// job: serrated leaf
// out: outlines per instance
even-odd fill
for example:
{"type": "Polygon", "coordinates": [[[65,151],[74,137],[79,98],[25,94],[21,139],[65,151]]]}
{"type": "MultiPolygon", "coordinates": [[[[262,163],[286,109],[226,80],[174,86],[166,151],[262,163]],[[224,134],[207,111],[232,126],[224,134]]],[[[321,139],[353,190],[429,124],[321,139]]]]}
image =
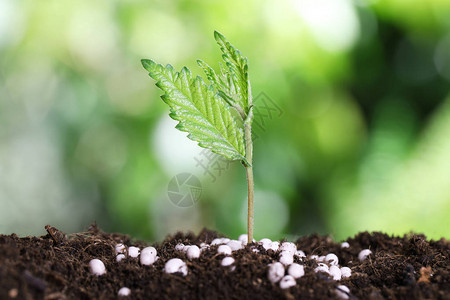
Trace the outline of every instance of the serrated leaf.
{"type": "Polygon", "coordinates": [[[188,132],[188,138],[198,142],[201,147],[208,148],[213,152],[224,156],[229,159],[245,161],[244,133],[241,127],[233,116],[230,110],[230,106],[218,95],[211,85],[207,85],[201,77],[193,78],[191,73],[188,68],[183,68],[180,72],[176,72],[171,65],[164,66],[151,60],[142,60],[143,67],[149,72],[149,76],[157,81],[156,85],[166,93],[160,97],[169,105],[171,111],[170,116],[179,122],[176,128],[182,131],[188,132]]]}
{"type": "Polygon", "coordinates": [[[248,71],[248,62],[247,58],[242,55],[240,51],[235,48],[221,33],[215,31],[214,34],[215,38],[223,53],[222,57],[225,62],[226,68],[221,66],[221,71],[226,74],[230,75],[228,79],[233,83],[236,93],[239,97],[238,101],[240,105],[247,114],[250,108],[251,89],[248,71]]]}
{"type": "Polygon", "coordinates": [[[199,59],[198,58],[197,62],[199,66],[203,69],[207,77],[210,81],[218,90],[222,88],[223,82],[217,75],[213,69],[206,63],[199,59]]]}
{"type": "Polygon", "coordinates": [[[211,67],[200,59],[197,62],[199,66],[203,69],[207,77],[210,82],[218,92],[221,97],[232,107],[236,105],[236,100],[230,95],[234,95],[235,91],[231,90],[231,86],[226,76],[219,77],[211,67]]]}

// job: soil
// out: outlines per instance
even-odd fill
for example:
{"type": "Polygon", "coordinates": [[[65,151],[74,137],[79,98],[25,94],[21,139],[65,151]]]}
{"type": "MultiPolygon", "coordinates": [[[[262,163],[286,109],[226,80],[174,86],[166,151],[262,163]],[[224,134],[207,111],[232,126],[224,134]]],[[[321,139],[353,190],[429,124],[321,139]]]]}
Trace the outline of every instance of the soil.
{"type": "Polygon", "coordinates": [[[300,237],[295,244],[307,254],[325,255],[332,252],[338,256],[340,265],[350,267],[352,271],[351,277],[336,282],[326,274],[313,272],[318,262],[308,259],[300,262],[305,265],[305,275],[297,280],[296,286],[283,290],[277,284],[273,285],[267,278],[268,264],[277,260],[277,254],[271,250],[266,251],[261,245],[254,245],[261,253],[253,253],[248,247],[233,252],[235,269],[221,266],[222,254],[217,254],[217,246],[212,246],[207,250],[203,251],[199,259],[188,260],[185,253],[174,249],[178,243],[191,244],[209,243],[220,234],[205,229],[197,235],[190,233],[178,233],[153,246],[157,249],[159,258],[152,266],[142,266],[136,258],[128,258],[116,263],[115,245],[120,242],[128,246],[148,247],[145,242],[132,240],[126,235],[104,233],[94,225],[86,232],[67,236],[55,228],[46,226],[47,236],[19,238],[15,235],[0,235],[0,299],[117,299],[118,290],[125,286],[131,290],[131,295],[120,299],[311,299],[337,299],[336,286],[343,284],[350,289],[349,299],[450,299],[450,244],[449,240],[428,241],[424,235],[410,234],[403,237],[393,237],[385,234],[363,232],[347,240],[350,248],[343,248],[329,237],[316,235],[300,237]],[[188,275],[184,277],[180,274],[167,274],[163,272],[165,261],[176,256],[187,263],[188,275]],[[92,275],[89,270],[89,261],[94,258],[102,260],[106,264],[107,274],[100,276],[92,275]],[[363,249],[371,249],[373,254],[361,263],[358,259],[358,253],[363,249]]]}

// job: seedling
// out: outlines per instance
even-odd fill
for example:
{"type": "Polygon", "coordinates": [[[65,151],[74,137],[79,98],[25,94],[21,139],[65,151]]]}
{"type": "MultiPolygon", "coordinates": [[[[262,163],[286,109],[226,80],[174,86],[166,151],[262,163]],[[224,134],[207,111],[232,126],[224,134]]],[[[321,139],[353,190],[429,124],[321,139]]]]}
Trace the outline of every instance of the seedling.
{"type": "Polygon", "coordinates": [[[252,137],[251,129],[253,118],[253,108],[250,81],[248,71],[248,61],[221,33],[214,31],[214,37],[221,49],[224,63],[220,65],[220,72],[216,73],[211,67],[201,60],[197,61],[199,65],[206,73],[209,83],[205,82],[200,76],[194,77],[189,69],[185,67],[178,73],[171,65],[164,66],[148,59],[141,60],[144,67],[148,72],[150,77],[157,81],[156,86],[163,90],[162,100],[170,107],[170,117],[179,122],[175,128],[189,133],[188,138],[197,142],[201,146],[230,160],[239,160],[246,169],[248,188],[248,241],[253,241],[254,201],[254,190],[252,160],[252,137]]]}

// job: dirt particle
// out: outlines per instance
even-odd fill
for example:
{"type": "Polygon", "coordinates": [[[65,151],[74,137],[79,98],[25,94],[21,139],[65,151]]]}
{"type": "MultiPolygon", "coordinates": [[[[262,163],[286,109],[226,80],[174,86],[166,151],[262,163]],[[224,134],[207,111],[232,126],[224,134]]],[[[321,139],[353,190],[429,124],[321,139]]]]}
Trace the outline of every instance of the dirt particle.
{"type": "Polygon", "coordinates": [[[432,270],[430,266],[426,267],[421,267],[420,272],[421,275],[419,279],[418,278],[418,283],[422,282],[426,283],[430,283],[430,280],[429,280],[432,273],[432,270]]]}
{"type": "Polygon", "coordinates": [[[18,296],[18,293],[19,295],[18,289],[14,288],[12,289],[10,289],[8,293],[9,298],[14,299],[18,296]]]}

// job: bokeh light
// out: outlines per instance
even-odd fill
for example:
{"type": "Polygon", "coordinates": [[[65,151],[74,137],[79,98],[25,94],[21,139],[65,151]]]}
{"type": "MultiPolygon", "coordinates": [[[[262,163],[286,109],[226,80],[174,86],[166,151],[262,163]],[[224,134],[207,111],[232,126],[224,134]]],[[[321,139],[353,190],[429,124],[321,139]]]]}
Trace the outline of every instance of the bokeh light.
{"type": "Polygon", "coordinates": [[[237,161],[227,165],[186,138],[186,133],[177,131],[157,88],[141,66],[140,59],[150,58],[163,64],[171,63],[178,70],[187,65],[195,75],[204,75],[195,62],[199,57],[217,69],[220,52],[213,39],[213,30],[219,30],[248,57],[258,125],[254,126],[254,149],[256,237],[298,236],[314,232],[330,234],[339,240],[363,230],[377,230],[399,234],[416,231],[433,238],[450,237],[450,173],[450,2],[445,0],[359,0],[177,1],[141,0],[117,2],[64,2],[53,0],[40,3],[2,0],[0,9],[0,233],[15,232],[20,235],[44,234],[44,226],[50,224],[68,232],[82,231],[94,220],[106,231],[117,231],[150,240],[160,239],[178,230],[199,231],[203,226],[236,237],[245,231],[246,193],[245,171],[237,161]],[[170,179],[182,172],[194,174],[202,183],[201,199],[191,207],[178,207],[168,200],[167,190],[170,179]]]}

